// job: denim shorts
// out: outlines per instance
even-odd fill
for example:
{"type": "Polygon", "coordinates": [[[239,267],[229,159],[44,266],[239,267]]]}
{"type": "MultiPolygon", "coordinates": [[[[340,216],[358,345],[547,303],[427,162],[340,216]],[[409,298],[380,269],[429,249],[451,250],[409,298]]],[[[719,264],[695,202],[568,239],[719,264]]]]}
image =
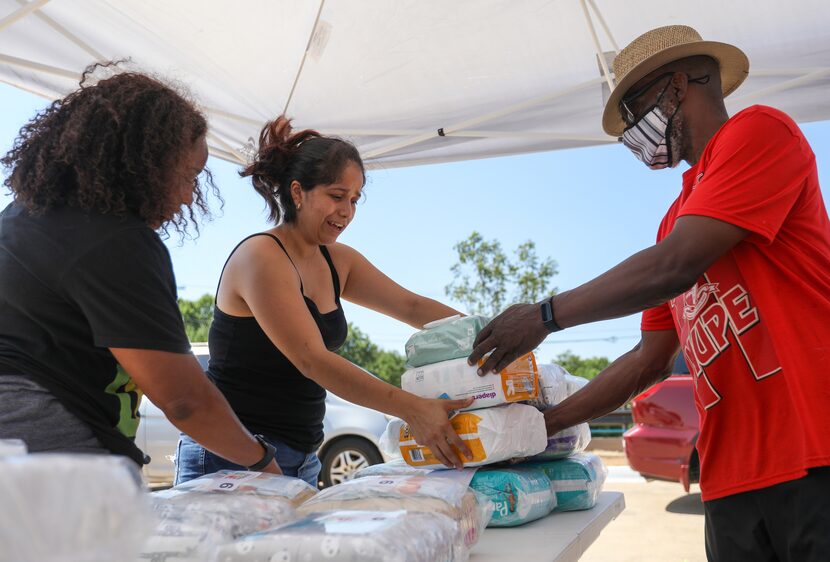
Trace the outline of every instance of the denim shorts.
{"type": "MultiPolygon", "coordinates": [[[[175,485],[224,469],[233,470],[247,470],[243,466],[235,464],[207,450],[185,434],[180,434],[175,463],[175,485]]],[[[303,453],[278,440],[265,436],[267,441],[273,445],[276,449],[275,459],[281,468],[284,475],[300,478],[316,488],[321,467],[320,461],[315,453],[303,453]]]]}

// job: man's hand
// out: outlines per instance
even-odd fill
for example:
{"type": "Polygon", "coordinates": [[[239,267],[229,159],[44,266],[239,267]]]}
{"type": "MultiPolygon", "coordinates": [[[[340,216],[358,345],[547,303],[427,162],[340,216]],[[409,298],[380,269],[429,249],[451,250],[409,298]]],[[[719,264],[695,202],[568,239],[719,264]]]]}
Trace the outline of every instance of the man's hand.
{"type": "Polygon", "coordinates": [[[477,373],[481,375],[502,370],[518,357],[535,349],[545,338],[550,333],[542,322],[540,308],[540,304],[518,304],[510,307],[495,318],[479,333],[475,341],[473,350],[468,359],[469,365],[474,365],[488,352],[493,351],[477,373]]]}

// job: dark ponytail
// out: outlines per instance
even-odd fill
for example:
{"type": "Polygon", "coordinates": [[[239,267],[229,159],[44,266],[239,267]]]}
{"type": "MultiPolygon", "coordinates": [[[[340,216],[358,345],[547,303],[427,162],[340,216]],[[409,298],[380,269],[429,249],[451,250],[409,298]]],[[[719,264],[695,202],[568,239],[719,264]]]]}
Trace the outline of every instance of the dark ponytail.
{"type": "Polygon", "coordinates": [[[358,165],[365,179],[365,170],[358,151],[350,142],[334,137],[325,137],[316,131],[308,129],[293,133],[289,119],[282,115],[273,121],[266,123],[260,134],[258,150],[252,162],[239,173],[241,177],[251,177],[254,189],[264,198],[269,208],[269,219],[277,224],[283,220],[290,223],[296,220],[297,210],[290,192],[290,186],[295,179],[307,192],[318,185],[336,183],[347,164],[353,162],[358,165]]]}

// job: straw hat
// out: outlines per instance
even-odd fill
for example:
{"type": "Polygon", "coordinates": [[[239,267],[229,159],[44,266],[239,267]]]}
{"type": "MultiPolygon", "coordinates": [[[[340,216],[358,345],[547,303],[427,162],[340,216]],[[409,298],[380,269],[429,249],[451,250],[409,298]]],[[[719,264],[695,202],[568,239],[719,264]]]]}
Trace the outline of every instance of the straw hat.
{"type": "Polygon", "coordinates": [[[625,128],[619,109],[619,102],[632,86],[645,76],[664,65],[683,58],[700,55],[710,56],[719,63],[721,75],[722,90],[725,97],[738,88],[748,75],[749,61],[746,55],[736,47],[725,43],[704,41],[696,30],[687,26],[673,25],[654,29],[645,33],[633,41],[616,56],[613,63],[613,69],[616,80],[616,85],[605,105],[602,122],[603,128],[609,135],[620,136],[625,128]]]}

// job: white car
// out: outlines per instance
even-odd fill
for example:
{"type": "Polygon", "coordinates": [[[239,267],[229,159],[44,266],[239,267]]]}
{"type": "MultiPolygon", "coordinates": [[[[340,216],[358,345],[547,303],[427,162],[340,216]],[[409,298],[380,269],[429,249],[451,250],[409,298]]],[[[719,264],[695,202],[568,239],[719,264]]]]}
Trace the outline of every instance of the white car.
{"type": "MultiPolygon", "coordinates": [[[[317,453],[321,461],[320,486],[325,487],[349,480],[359,468],[389,460],[378,448],[378,439],[385,429],[389,418],[380,412],[351,403],[329,392],[326,399],[326,415],[324,419],[324,441],[317,453]]],[[[141,419],[135,441],[136,445],[151,457],[151,462],[142,469],[148,481],[152,483],[172,483],[174,475],[174,460],[180,431],[170,423],[159,408],[144,396],[139,407],[141,419]]],[[[194,345],[193,351],[203,368],[207,368],[209,357],[207,345],[194,345]]]]}

